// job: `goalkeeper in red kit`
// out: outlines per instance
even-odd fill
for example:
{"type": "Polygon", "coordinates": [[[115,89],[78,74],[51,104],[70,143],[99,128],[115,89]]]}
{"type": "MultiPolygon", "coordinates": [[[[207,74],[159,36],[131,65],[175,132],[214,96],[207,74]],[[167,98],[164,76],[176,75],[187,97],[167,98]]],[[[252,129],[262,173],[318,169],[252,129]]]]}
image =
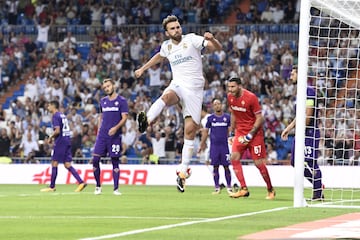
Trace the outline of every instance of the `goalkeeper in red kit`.
{"type": "Polygon", "coordinates": [[[256,95],[248,90],[243,88],[242,87],[240,78],[231,78],[228,82],[228,94],[227,96],[228,104],[231,114],[231,129],[235,131],[235,135],[232,139],[231,164],[233,165],[234,172],[240,183],[241,187],[239,191],[229,195],[234,198],[244,197],[248,197],[250,193],[247,187],[243,172],[242,165],[240,159],[244,152],[248,149],[250,152],[255,165],[259,170],[267,186],[267,194],[266,198],[271,200],[275,198],[275,191],[272,185],[266,164],[266,152],[263,127],[264,119],[262,115],[262,110],[256,95]]]}

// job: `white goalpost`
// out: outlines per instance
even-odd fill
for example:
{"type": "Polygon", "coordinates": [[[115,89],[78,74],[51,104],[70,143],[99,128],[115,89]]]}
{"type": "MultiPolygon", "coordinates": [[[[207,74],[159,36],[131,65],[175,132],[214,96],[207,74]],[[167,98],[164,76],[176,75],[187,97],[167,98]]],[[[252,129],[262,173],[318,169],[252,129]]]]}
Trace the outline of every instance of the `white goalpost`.
{"type": "Polygon", "coordinates": [[[312,206],[331,207],[360,208],[360,0],[310,0],[301,2],[298,65],[298,75],[296,111],[296,133],[295,158],[294,207],[312,206]],[[313,191],[312,186],[304,179],[305,121],[307,90],[308,85],[316,90],[315,110],[317,113],[314,117],[320,132],[320,138],[313,136],[319,141],[318,154],[318,161],[322,174],[324,199],[313,201],[312,197],[313,191]]]}

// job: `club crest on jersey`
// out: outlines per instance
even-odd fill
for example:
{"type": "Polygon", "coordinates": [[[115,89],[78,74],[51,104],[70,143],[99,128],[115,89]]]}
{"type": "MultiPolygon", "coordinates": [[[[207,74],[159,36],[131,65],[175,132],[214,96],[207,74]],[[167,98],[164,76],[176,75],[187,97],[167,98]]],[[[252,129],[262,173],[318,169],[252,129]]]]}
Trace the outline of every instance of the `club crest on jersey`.
{"type": "Polygon", "coordinates": [[[114,104],[115,106],[119,105],[119,102],[117,100],[114,104]]]}
{"type": "Polygon", "coordinates": [[[188,47],[186,43],[184,43],[183,46],[184,50],[185,49],[188,47]]]}
{"type": "Polygon", "coordinates": [[[245,101],[241,101],[241,104],[244,105],[245,105],[245,101]]]}
{"type": "Polygon", "coordinates": [[[172,48],[172,45],[170,43],[168,46],[168,51],[170,52],[172,48]]]}

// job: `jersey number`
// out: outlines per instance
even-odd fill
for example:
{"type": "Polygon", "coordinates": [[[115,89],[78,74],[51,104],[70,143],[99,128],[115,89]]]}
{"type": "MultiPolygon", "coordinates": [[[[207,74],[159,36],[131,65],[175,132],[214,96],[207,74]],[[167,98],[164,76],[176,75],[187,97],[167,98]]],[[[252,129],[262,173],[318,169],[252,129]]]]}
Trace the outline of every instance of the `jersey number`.
{"type": "Polygon", "coordinates": [[[261,153],[261,145],[256,145],[258,146],[254,146],[254,147],[253,150],[254,148],[254,152],[256,155],[260,155],[261,153]]]}
{"type": "Polygon", "coordinates": [[[116,144],[113,144],[112,147],[112,152],[115,153],[119,153],[120,151],[120,145],[116,144]]]}
{"type": "Polygon", "coordinates": [[[63,124],[62,129],[62,133],[64,134],[68,134],[70,131],[69,122],[68,124],[68,119],[66,118],[62,118],[62,126],[63,124]]]}

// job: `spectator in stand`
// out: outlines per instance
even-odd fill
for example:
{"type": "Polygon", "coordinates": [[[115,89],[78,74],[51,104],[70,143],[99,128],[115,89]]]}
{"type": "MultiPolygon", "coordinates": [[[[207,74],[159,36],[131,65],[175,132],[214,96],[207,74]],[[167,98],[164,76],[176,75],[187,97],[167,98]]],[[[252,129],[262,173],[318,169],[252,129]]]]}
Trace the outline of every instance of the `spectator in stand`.
{"type": "Polygon", "coordinates": [[[120,88],[123,88],[123,84],[126,83],[127,83],[128,88],[132,89],[134,86],[135,81],[134,77],[131,76],[130,71],[126,70],[123,71],[123,75],[120,79],[120,88]]]}
{"type": "Polygon", "coordinates": [[[250,60],[255,60],[255,59],[259,54],[259,50],[258,52],[259,47],[263,47],[265,42],[262,36],[257,31],[253,31],[252,34],[252,35],[249,41],[250,47],[250,52],[249,56],[250,60]]]}
{"type": "Polygon", "coordinates": [[[15,0],[7,0],[5,3],[8,10],[7,9],[8,17],[8,21],[9,25],[17,25],[18,11],[18,9],[19,1],[15,0]]]}
{"type": "Polygon", "coordinates": [[[125,25],[127,22],[127,18],[125,12],[126,11],[122,8],[121,7],[117,7],[114,11],[115,15],[115,20],[117,21],[115,21],[117,26],[125,25]]]}
{"type": "Polygon", "coordinates": [[[160,88],[162,84],[161,75],[161,69],[160,65],[155,65],[148,69],[149,81],[150,96],[154,98],[155,97],[159,97],[160,93],[160,88]]]}
{"type": "Polygon", "coordinates": [[[4,157],[5,156],[9,157],[10,156],[10,152],[11,140],[9,136],[6,128],[2,128],[0,131],[0,157],[4,157]]]}
{"type": "Polygon", "coordinates": [[[38,31],[37,37],[35,42],[39,51],[44,51],[46,50],[49,38],[49,32],[50,28],[53,23],[53,19],[51,16],[50,21],[51,22],[47,25],[46,21],[44,20],[39,23],[38,23],[36,15],[34,15],[34,18],[33,18],[38,31]]]}
{"type": "Polygon", "coordinates": [[[26,3],[24,10],[24,14],[25,16],[28,20],[32,20],[33,17],[35,13],[35,7],[33,3],[32,4],[32,0],[27,0],[26,3]]]}
{"type": "Polygon", "coordinates": [[[164,161],[164,159],[166,156],[165,150],[166,140],[167,135],[162,131],[160,129],[156,129],[152,135],[151,138],[151,143],[153,148],[153,152],[152,154],[157,160],[156,162],[160,164],[165,164],[168,162],[164,161]]]}
{"type": "Polygon", "coordinates": [[[294,22],[295,15],[296,13],[296,9],[295,9],[293,1],[288,1],[286,6],[284,10],[284,20],[286,23],[290,23],[294,22]]]}
{"type": "Polygon", "coordinates": [[[130,44],[130,53],[131,59],[135,67],[136,66],[140,65],[140,52],[143,48],[143,41],[139,36],[135,34],[132,38],[132,40],[130,44]]]}
{"type": "Polygon", "coordinates": [[[240,28],[238,34],[234,35],[233,38],[233,43],[234,51],[240,51],[240,55],[245,55],[246,49],[248,48],[249,40],[245,33],[243,28],[240,28]]]}
{"type": "Polygon", "coordinates": [[[96,72],[94,71],[90,71],[89,76],[85,81],[85,83],[84,81],[86,87],[92,90],[88,91],[90,92],[100,88],[101,84],[101,83],[97,76],[96,77],[96,72]]]}
{"type": "Polygon", "coordinates": [[[114,18],[114,14],[113,10],[109,7],[107,7],[104,9],[105,13],[103,15],[104,23],[104,27],[106,32],[108,32],[112,31],[114,18]]]}
{"type": "Polygon", "coordinates": [[[176,157],[175,149],[176,151],[176,143],[175,124],[171,123],[170,124],[166,124],[165,131],[166,136],[165,149],[165,157],[169,162],[167,163],[174,163],[173,159],[174,161],[176,157]]]}
{"type": "Polygon", "coordinates": [[[276,150],[274,148],[273,144],[269,143],[265,146],[267,146],[267,164],[272,165],[277,165],[279,164],[278,157],[276,150]]]}
{"type": "Polygon", "coordinates": [[[142,164],[149,164],[151,163],[149,158],[150,156],[153,152],[153,147],[151,141],[151,128],[148,128],[145,132],[138,137],[138,140],[136,144],[137,148],[136,149],[137,153],[142,159],[142,164]]]}
{"type": "Polygon", "coordinates": [[[130,99],[132,95],[132,90],[129,88],[127,83],[125,82],[124,82],[121,89],[119,91],[122,96],[127,99],[130,99]]]}
{"type": "Polygon", "coordinates": [[[270,8],[269,4],[266,8],[266,10],[261,13],[261,18],[260,18],[262,22],[266,23],[270,23],[273,22],[273,13],[270,9],[270,8]]]}
{"type": "Polygon", "coordinates": [[[92,5],[92,1],[88,1],[90,10],[91,12],[91,27],[92,33],[96,33],[100,31],[101,24],[102,26],[101,20],[103,9],[103,1],[100,2],[102,3],[96,2],[92,5]]]}
{"type": "Polygon", "coordinates": [[[25,86],[24,96],[27,97],[29,97],[32,101],[36,101],[38,100],[39,92],[38,90],[39,88],[38,84],[36,82],[34,77],[30,77],[25,86]]]}
{"type": "Polygon", "coordinates": [[[64,47],[65,45],[65,49],[75,49],[77,45],[77,41],[75,36],[72,35],[71,31],[68,31],[66,36],[63,40],[62,43],[64,47]]]}
{"type": "Polygon", "coordinates": [[[76,4],[76,1],[74,4],[74,0],[70,0],[66,2],[68,3],[65,9],[65,15],[67,19],[71,21],[72,20],[76,18],[78,14],[78,8],[76,4]]]}
{"type": "Polygon", "coordinates": [[[284,11],[280,2],[277,2],[275,6],[275,10],[273,12],[273,21],[275,24],[279,24],[282,20],[283,22],[284,16],[284,11]]]}
{"type": "Polygon", "coordinates": [[[148,86],[145,85],[144,80],[143,78],[139,78],[136,84],[135,85],[134,90],[133,90],[136,94],[137,96],[141,96],[148,95],[149,91],[148,86]]]}
{"type": "Polygon", "coordinates": [[[24,133],[25,140],[24,138],[20,146],[20,148],[23,153],[23,157],[25,158],[25,162],[23,163],[34,163],[33,158],[35,154],[36,153],[34,152],[39,150],[39,146],[38,145],[37,140],[33,139],[33,136],[31,132],[26,132],[28,133],[24,133]]]}
{"type": "Polygon", "coordinates": [[[58,40],[63,39],[66,33],[67,29],[66,30],[67,23],[67,19],[64,12],[62,11],[56,11],[57,15],[55,19],[54,20],[55,30],[57,34],[57,38],[58,40]]]}
{"type": "Polygon", "coordinates": [[[62,87],[61,84],[60,80],[56,79],[53,82],[53,88],[51,90],[51,99],[53,100],[57,100],[61,102],[63,101],[64,97],[64,92],[62,87]]]}

